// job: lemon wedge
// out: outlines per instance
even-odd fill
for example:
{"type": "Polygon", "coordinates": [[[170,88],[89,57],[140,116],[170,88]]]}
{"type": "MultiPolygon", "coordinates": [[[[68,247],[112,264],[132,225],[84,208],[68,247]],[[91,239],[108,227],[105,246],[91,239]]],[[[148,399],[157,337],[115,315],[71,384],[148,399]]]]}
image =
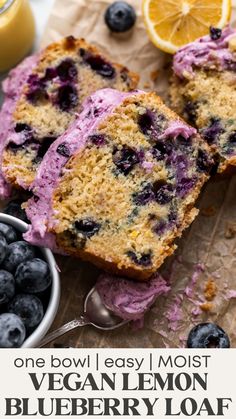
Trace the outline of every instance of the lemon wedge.
{"type": "Polygon", "coordinates": [[[194,40],[209,33],[210,26],[218,28],[223,28],[229,21],[231,14],[231,0],[143,0],[142,6],[144,18],[148,33],[152,42],[160,49],[173,54],[181,47],[194,40]]]}

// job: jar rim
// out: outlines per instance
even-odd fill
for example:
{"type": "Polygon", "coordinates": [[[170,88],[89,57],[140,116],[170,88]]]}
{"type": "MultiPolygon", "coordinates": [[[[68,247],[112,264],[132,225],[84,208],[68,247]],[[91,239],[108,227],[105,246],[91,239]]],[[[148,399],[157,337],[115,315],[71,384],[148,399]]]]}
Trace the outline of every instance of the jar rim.
{"type": "Polygon", "coordinates": [[[2,14],[9,9],[16,0],[7,0],[3,6],[1,7],[0,8],[0,15],[2,14]]]}

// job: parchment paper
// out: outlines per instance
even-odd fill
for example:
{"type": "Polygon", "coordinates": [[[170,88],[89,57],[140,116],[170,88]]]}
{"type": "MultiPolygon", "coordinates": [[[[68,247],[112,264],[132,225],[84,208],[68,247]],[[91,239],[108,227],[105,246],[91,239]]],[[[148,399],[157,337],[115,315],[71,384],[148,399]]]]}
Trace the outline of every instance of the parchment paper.
{"type": "MultiPolygon", "coordinates": [[[[173,257],[166,261],[161,270],[172,286],[172,290],[167,297],[159,298],[145,319],[145,326],[142,330],[134,331],[128,326],[114,332],[100,332],[91,327],[78,329],[54,342],[53,346],[92,347],[184,347],[187,335],[193,326],[203,321],[215,321],[229,334],[232,347],[236,347],[236,176],[226,179],[212,180],[206,185],[198,203],[200,215],[179,241],[179,248],[173,257]]],[[[168,64],[172,58],[154,47],[148,39],[141,16],[141,0],[129,0],[137,11],[138,19],[134,29],[125,35],[111,35],[104,23],[104,11],[111,0],[56,0],[55,4],[42,41],[43,46],[64,36],[71,35],[84,38],[96,45],[119,62],[140,73],[141,77],[140,87],[146,89],[155,89],[166,101],[168,82],[168,64]]],[[[61,270],[62,288],[62,296],[59,311],[52,328],[53,329],[72,319],[82,312],[84,296],[94,283],[99,272],[95,267],[70,257],[56,257],[61,270]]]]}

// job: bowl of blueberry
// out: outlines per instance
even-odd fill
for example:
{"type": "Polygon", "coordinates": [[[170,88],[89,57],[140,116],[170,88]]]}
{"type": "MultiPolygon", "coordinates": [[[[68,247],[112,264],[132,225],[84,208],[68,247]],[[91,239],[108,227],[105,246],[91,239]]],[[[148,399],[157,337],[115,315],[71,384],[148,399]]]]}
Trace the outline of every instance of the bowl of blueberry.
{"type": "Polygon", "coordinates": [[[33,246],[25,241],[21,235],[28,229],[27,223],[17,218],[7,214],[0,213],[0,348],[36,347],[47,332],[51,325],[57,312],[60,295],[60,284],[58,272],[53,254],[49,249],[33,246]]]}

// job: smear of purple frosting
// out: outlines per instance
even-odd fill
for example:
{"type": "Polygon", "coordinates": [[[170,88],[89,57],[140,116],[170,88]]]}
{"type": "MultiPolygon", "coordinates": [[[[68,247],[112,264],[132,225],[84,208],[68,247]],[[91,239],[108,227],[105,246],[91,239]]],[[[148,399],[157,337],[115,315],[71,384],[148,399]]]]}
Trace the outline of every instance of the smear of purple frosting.
{"type": "MultiPolygon", "coordinates": [[[[14,125],[12,116],[14,112],[17,102],[22,93],[24,85],[26,82],[33,69],[36,65],[38,60],[38,55],[28,57],[23,61],[14,69],[10,71],[9,75],[2,84],[2,89],[5,95],[4,101],[0,113],[0,162],[1,162],[4,149],[7,139],[11,136],[15,134],[14,129],[14,125]]],[[[11,187],[6,181],[1,170],[0,173],[0,195],[2,198],[6,198],[10,196],[11,192],[11,187]]]]}
{"type": "Polygon", "coordinates": [[[114,108],[118,106],[126,97],[136,94],[136,92],[123,93],[115,90],[107,88],[96,92],[86,99],[82,106],[82,111],[64,134],[59,137],[51,146],[43,159],[34,182],[31,188],[34,193],[33,199],[28,200],[27,215],[32,224],[24,237],[28,241],[36,245],[42,245],[50,247],[53,251],[58,251],[53,234],[47,233],[47,228],[54,225],[53,218],[53,212],[51,206],[51,198],[54,190],[57,185],[66,164],[69,158],[83,149],[89,136],[95,132],[98,125],[105,117],[113,112],[114,108]],[[57,153],[58,146],[63,144],[68,150],[67,156],[57,153]]]}
{"type": "Polygon", "coordinates": [[[194,76],[194,67],[215,68],[223,69],[228,69],[230,65],[234,62],[236,67],[236,58],[228,48],[230,39],[236,35],[236,30],[228,26],[222,31],[222,34],[220,38],[213,41],[209,35],[203,37],[195,41],[180,49],[175,55],[173,65],[174,73],[180,78],[190,78],[194,76]]]}
{"type": "Polygon", "coordinates": [[[115,277],[107,274],[101,274],[95,286],[105,306],[115,314],[125,320],[130,320],[134,321],[142,319],[144,315],[149,309],[160,295],[166,295],[170,289],[166,282],[159,274],[155,274],[148,282],[138,282],[119,277],[115,277]]]}

